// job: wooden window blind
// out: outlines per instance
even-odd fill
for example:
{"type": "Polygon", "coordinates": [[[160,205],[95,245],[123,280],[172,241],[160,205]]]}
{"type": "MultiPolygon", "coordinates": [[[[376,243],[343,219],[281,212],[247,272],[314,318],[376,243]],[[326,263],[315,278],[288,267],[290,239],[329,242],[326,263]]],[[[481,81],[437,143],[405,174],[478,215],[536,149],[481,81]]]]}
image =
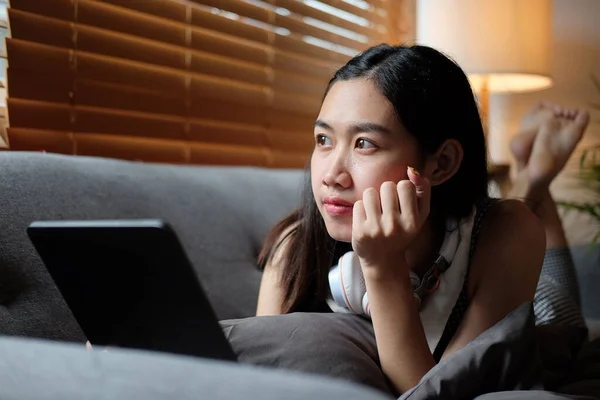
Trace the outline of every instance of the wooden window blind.
{"type": "Polygon", "coordinates": [[[273,167],[303,167],[313,146],[312,128],[326,84],[334,71],[356,53],[375,43],[398,41],[400,32],[394,18],[399,11],[398,0],[101,0],[10,0],[8,15],[10,37],[6,39],[8,143],[11,150],[42,150],[50,152],[171,163],[249,165],[273,167]]]}

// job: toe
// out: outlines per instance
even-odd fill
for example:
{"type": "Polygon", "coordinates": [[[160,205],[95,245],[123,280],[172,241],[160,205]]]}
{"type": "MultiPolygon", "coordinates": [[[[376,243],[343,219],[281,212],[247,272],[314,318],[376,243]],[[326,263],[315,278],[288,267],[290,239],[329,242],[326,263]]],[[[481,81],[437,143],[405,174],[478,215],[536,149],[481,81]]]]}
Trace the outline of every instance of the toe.
{"type": "Polygon", "coordinates": [[[574,123],[578,125],[579,127],[584,128],[586,127],[589,122],[589,113],[586,111],[580,110],[578,111],[577,111],[574,117],[574,123]]]}

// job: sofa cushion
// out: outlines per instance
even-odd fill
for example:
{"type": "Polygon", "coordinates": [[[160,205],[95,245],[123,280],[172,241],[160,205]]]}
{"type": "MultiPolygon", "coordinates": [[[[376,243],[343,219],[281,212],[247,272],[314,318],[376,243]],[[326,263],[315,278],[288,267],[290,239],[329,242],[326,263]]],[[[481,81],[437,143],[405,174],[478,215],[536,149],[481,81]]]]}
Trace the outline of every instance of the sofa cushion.
{"type": "Polygon", "coordinates": [[[238,318],[254,315],[261,273],[254,267],[264,237],[271,226],[298,205],[303,172],[299,170],[271,170],[247,167],[204,167],[146,164],[108,159],[21,152],[0,152],[0,275],[0,333],[48,338],[84,340],[83,336],[26,235],[26,227],[35,220],[106,219],[127,218],[162,218],[171,225],[179,237],[220,319],[238,318]]]}

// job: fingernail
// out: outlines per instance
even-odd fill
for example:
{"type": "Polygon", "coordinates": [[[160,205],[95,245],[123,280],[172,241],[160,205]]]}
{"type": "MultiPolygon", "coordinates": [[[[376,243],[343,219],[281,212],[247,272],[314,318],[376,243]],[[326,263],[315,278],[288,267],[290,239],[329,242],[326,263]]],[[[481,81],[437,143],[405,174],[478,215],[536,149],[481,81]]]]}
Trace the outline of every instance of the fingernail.
{"type": "Polygon", "coordinates": [[[411,170],[411,172],[414,174],[418,176],[420,176],[420,174],[417,170],[410,166],[407,167],[411,170]]]}

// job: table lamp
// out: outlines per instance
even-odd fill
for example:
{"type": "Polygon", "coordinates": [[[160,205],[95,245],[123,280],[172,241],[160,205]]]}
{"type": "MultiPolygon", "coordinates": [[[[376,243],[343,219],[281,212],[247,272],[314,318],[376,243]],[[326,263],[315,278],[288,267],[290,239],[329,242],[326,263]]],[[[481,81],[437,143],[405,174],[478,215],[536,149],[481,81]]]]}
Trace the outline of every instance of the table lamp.
{"type": "Polygon", "coordinates": [[[416,40],[418,44],[430,46],[445,53],[456,61],[467,74],[474,90],[478,95],[482,119],[489,145],[488,125],[489,105],[489,95],[495,93],[524,92],[544,89],[552,86],[551,71],[552,6],[552,0],[417,0],[416,40]]]}

